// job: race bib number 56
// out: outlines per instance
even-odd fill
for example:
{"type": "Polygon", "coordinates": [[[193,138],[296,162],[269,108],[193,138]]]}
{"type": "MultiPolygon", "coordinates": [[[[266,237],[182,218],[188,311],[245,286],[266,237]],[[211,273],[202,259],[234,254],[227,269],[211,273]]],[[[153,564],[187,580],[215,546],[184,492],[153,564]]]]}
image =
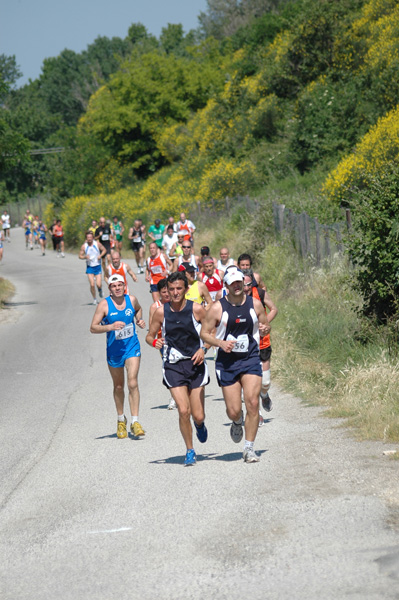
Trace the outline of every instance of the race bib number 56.
{"type": "Polygon", "coordinates": [[[249,343],[249,339],[247,335],[246,334],[240,335],[236,338],[230,334],[226,337],[226,341],[234,341],[235,343],[234,347],[232,351],[232,352],[239,353],[244,353],[248,352],[249,343]]]}

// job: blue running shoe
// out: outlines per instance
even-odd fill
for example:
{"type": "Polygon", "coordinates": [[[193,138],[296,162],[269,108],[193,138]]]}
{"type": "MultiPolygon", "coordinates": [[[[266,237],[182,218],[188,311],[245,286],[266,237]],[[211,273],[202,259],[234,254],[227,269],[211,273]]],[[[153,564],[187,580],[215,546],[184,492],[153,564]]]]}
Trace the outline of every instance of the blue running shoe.
{"type": "Polygon", "coordinates": [[[204,443],[207,441],[208,437],[208,432],[204,422],[199,427],[194,421],[194,423],[196,430],[196,434],[198,439],[200,443],[204,443]]]}
{"type": "Polygon", "coordinates": [[[184,466],[194,466],[196,463],[196,454],[194,450],[195,449],[191,449],[187,451],[185,460],[184,462],[184,466]]]}

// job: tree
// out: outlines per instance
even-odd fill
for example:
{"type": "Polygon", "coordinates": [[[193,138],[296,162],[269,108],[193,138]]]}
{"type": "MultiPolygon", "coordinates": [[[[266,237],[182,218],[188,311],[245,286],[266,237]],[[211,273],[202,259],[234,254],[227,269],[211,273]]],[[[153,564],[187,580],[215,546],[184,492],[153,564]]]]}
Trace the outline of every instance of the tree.
{"type": "Polygon", "coordinates": [[[384,322],[392,316],[398,313],[399,273],[399,170],[397,163],[386,163],[386,165],[373,175],[365,177],[362,188],[353,191],[351,195],[351,203],[353,230],[348,240],[348,252],[356,268],[354,276],[354,286],[361,294],[364,300],[363,313],[367,316],[375,316],[379,322],[384,322]]]}

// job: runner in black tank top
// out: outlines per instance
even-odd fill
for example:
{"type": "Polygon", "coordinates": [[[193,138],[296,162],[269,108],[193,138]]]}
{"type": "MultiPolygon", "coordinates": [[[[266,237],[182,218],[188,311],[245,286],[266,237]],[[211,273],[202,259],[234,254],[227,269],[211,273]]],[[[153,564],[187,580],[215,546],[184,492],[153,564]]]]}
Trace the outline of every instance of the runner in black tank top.
{"type": "Polygon", "coordinates": [[[228,415],[233,421],[230,430],[231,439],[237,443],[241,441],[243,434],[243,417],[241,397],[242,389],[247,412],[245,420],[245,442],[243,455],[244,461],[250,463],[259,461],[259,457],[255,454],[253,446],[258,429],[259,418],[258,413],[262,373],[257,338],[258,334],[265,335],[270,331],[263,306],[259,300],[246,297],[243,286],[244,273],[235,267],[229,267],[224,276],[224,282],[229,294],[213,304],[207,312],[202,326],[201,337],[204,342],[219,348],[215,366],[218,382],[222,389],[228,415]],[[213,333],[216,327],[216,334],[213,333]]]}
{"type": "Polygon", "coordinates": [[[187,450],[184,464],[188,466],[196,464],[196,455],[193,448],[192,431],[190,416],[192,415],[198,438],[201,443],[206,442],[208,434],[204,421],[205,417],[204,408],[204,387],[209,381],[208,371],[204,358],[204,352],[199,335],[201,323],[205,316],[205,309],[200,305],[184,298],[188,288],[186,274],[178,271],[168,276],[168,286],[170,302],[158,308],[154,313],[146,340],[148,344],[158,349],[164,348],[163,359],[163,384],[169,388],[179,410],[179,425],[187,450]],[[156,334],[162,326],[162,338],[158,339],[156,334]]]}

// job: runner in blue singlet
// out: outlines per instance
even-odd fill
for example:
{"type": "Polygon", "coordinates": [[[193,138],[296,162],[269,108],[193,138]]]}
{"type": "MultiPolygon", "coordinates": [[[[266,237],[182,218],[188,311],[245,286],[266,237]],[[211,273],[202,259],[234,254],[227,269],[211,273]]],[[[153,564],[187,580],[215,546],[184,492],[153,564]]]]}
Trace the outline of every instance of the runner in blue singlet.
{"type": "Polygon", "coordinates": [[[129,401],[132,418],[130,429],[134,437],[144,436],[145,432],[138,421],[139,404],[140,400],[138,381],[138,375],[141,354],[139,341],[136,333],[134,321],[142,329],[146,326],[142,318],[142,309],[136,297],[125,295],[125,285],[124,278],[120,275],[114,274],[109,279],[110,296],[100,301],[94,314],[90,330],[93,333],[107,333],[107,360],[110,373],[112,377],[114,389],[114,399],[118,415],[117,432],[117,438],[127,438],[127,420],[124,413],[124,367],[126,367],[129,396],[129,401]]]}

